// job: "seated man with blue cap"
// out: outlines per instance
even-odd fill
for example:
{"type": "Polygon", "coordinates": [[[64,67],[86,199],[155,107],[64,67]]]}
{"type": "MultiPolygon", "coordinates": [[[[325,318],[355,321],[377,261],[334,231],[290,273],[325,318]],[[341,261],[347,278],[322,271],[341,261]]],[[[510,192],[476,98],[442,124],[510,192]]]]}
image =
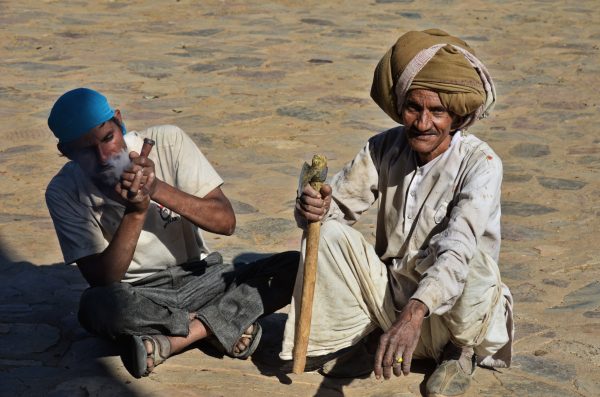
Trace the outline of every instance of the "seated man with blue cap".
{"type": "Polygon", "coordinates": [[[229,356],[245,359],[255,351],[262,333],[258,318],[282,308],[290,302],[299,258],[298,252],[285,252],[244,265],[224,263],[219,253],[209,251],[200,230],[231,236],[235,228],[236,220],[231,204],[220,188],[223,181],[196,145],[184,131],[172,125],[155,126],[141,131],[126,132],[120,110],[113,110],[103,95],[89,88],[77,88],[62,95],[53,106],[47,123],[58,140],[58,149],[69,160],[47,186],[46,199],[66,264],[76,263],[90,287],[82,294],[78,316],[80,322],[88,332],[120,342],[124,366],[135,377],[147,376],[159,364],[172,355],[181,352],[197,341],[210,336],[229,356]],[[154,145],[149,153],[142,150],[145,138],[152,140],[154,145]]]}

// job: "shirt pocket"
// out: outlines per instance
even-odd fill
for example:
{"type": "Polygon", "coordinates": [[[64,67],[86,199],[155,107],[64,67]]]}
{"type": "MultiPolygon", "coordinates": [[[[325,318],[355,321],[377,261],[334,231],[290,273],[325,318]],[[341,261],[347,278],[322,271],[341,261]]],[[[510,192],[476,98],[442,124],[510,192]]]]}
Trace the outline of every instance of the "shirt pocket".
{"type": "Polygon", "coordinates": [[[448,226],[449,218],[447,215],[449,203],[444,201],[439,203],[436,207],[426,204],[424,205],[420,219],[417,223],[415,237],[415,248],[424,250],[428,247],[430,238],[443,231],[448,226]]]}

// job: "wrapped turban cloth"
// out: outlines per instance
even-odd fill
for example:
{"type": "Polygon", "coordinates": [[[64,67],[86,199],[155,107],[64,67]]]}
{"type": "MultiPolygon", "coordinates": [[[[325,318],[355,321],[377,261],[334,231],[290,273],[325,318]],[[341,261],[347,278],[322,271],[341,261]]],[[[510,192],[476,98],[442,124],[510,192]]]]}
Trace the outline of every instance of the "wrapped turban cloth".
{"type": "Polygon", "coordinates": [[[438,29],[421,31],[411,31],[400,37],[393,47],[388,50],[375,69],[371,92],[371,96],[384,112],[397,122],[401,123],[401,112],[408,91],[412,89],[425,89],[437,92],[444,107],[455,114],[464,117],[464,121],[458,128],[464,129],[471,125],[478,119],[488,116],[495,103],[496,95],[494,84],[485,66],[475,57],[474,52],[467,43],[438,29]]]}

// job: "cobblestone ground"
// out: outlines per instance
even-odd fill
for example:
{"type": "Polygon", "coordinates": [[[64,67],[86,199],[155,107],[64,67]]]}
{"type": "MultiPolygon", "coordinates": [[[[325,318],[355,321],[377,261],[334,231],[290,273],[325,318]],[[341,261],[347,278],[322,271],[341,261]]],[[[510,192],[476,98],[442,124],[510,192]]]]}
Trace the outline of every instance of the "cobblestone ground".
{"type": "MultiPolygon", "coordinates": [[[[488,141],[504,161],[502,274],[515,295],[517,338],[513,367],[499,372],[478,369],[468,396],[600,396],[600,262],[598,258],[600,141],[598,134],[600,6],[596,0],[565,2],[553,0],[523,1],[381,0],[353,1],[106,1],[0,0],[0,395],[5,396],[253,396],[274,395],[315,396],[419,396],[429,368],[386,382],[373,379],[329,380],[316,373],[288,375],[263,363],[276,350],[284,312],[265,319],[267,334],[256,359],[243,362],[221,357],[204,348],[195,348],[164,363],[147,379],[135,380],[126,373],[112,346],[83,332],[76,320],[77,300],[86,285],[76,269],[64,265],[43,198],[46,183],[64,162],[45,123],[51,104],[64,91],[82,85],[103,91],[123,112],[129,130],[160,123],[176,123],[191,135],[227,182],[223,190],[232,199],[239,217],[235,237],[208,236],[211,246],[240,261],[256,253],[298,248],[299,235],[291,211],[299,167],[316,152],[328,155],[331,170],[337,170],[356,153],[368,137],[393,125],[368,97],[374,65],[400,34],[411,29],[442,28],[467,40],[490,69],[499,89],[499,103],[492,117],[474,126],[471,132],[488,141]]],[[[372,239],[374,216],[368,212],[357,227],[372,239]]]]}

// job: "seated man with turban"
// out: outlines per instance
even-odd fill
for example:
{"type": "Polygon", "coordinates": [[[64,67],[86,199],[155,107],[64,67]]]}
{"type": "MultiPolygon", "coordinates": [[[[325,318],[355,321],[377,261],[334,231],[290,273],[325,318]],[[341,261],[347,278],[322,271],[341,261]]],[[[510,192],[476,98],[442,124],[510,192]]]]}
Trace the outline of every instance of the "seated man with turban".
{"type": "MultiPolygon", "coordinates": [[[[498,156],[485,142],[465,133],[465,129],[489,113],[495,101],[495,88],[487,70],[465,42],[442,31],[435,29],[404,34],[381,60],[375,70],[371,96],[386,113],[401,125],[372,137],[357,155],[318,192],[306,185],[297,201],[295,213],[299,226],[303,227],[307,221],[323,221],[318,255],[317,278],[307,356],[330,357],[340,351],[345,353],[324,365],[321,371],[332,376],[348,376],[374,372],[377,378],[410,373],[412,359],[432,358],[438,365],[426,384],[427,396],[453,396],[462,394],[467,390],[476,365],[498,367],[510,365],[513,333],[511,293],[501,280],[498,265],[500,242],[500,195],[502,164],[498,156]],[[376,202],[378,212],[374,247],[351,225],[376,202]],[[380,335],[372,349],[369,365],[358,369],[365,360],[358,352],[368,353],[365,337],[378,329],[380,335]]],[[[300,276],[296,284],[291,312],[286,325],[282,359],[290,359],[293,345],[295,316],[298,309],[302,281],[300,276]]]]}
{"type": "Polygon", "coordinates": [[[120,111],[112,109],[103,95],[91,89],[77,88],[64,94],[54,104],[48,120],[49,127],[58,139],[58,148],[69,160],[47,186],[46,199],[66,264],[76,263],[90,287],[82,295],[78,314],[80,323],[90,332],[120,342],[124,366],[135,377],[147,376],[159,364],[171,355],[182,351],[198,340],[211,336],[213,342],[231,356],[244,359],[254,353],[261,336],[261,328],[257,318],[286,306],[290,302],[299,258],[298,252],[286,252],[248,264],[226,264],[217,252],[210,253],[199,229],[228,236],[233,233],[236,221],[231,204],[220,188],[223,181],[193,141],[179,128],[167,125],[151,127],[137,132],[126,132],[120,111]],[[153,148],[147,153],[146,138],[153,148]]]}

